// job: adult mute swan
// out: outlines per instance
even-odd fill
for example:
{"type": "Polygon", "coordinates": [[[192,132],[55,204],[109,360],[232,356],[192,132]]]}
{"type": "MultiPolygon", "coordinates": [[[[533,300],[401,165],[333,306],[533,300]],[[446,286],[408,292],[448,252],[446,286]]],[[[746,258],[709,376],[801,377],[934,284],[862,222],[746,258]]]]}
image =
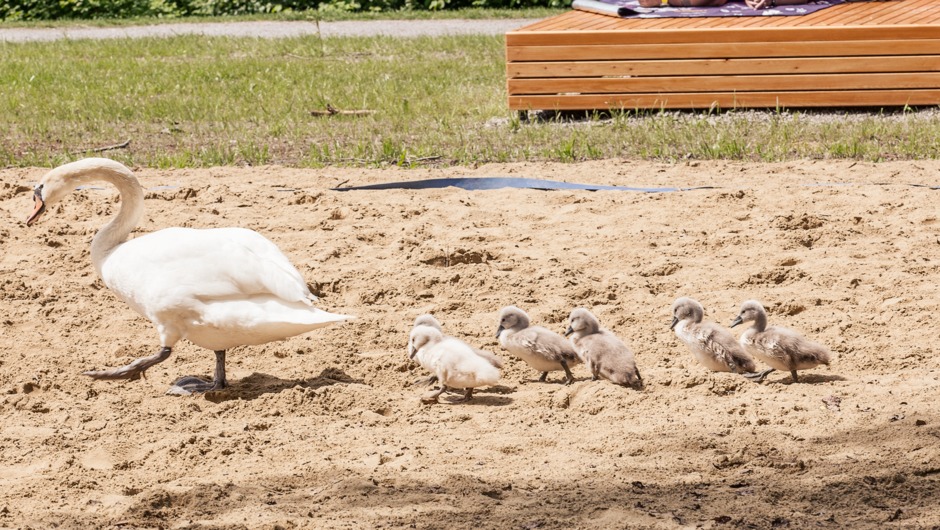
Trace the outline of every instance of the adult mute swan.
{"type": "Polygon", "coordinates": [[[184,377],[176,381],[168,393],[185,394],[208,392],[226,387],[225,350],[240,345],[255,345],[283,339],[353,317],[329,313],[313,307],[312,302],[316,300],[297,270],[272,242],[252,230],[240,228],[195,229],[169,228],[126,240],[142,216],[144,193],[137,179],[127,167],[109,158],[88,158],[60,166],[46,173],[34,191],[35,208],[25,223],[30,226],[50,207],[79,186],[102,182],[113,184],[120,194],[120,212],[94,236],[91,246],[91,258],[99,277],[119,297],[156,326],[160,340],[160,350],[154,355],[138,359],[125,366],[108,370],[83,372],[94,379],[134,379],[144,375],[146,370],[169,357],[175,344],[183,339],[216,352],[216,363],[213,381],[205,381],[195,377],[184,377]]]}

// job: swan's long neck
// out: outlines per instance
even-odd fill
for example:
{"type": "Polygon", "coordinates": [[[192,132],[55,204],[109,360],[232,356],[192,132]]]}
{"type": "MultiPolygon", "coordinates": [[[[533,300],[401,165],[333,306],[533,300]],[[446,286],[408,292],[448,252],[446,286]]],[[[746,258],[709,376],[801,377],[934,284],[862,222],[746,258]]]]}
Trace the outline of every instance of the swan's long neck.
{"type": "Polygon", "coordinates": [[[116,187],[120,196],[120,210],[112,220],[99,230],[93,239],[91,247],[91,258],[100,277],[103,263],[109,254],[118,246],[125,241],[130,233],[137,225],[143,213],[144,192],[135,176],[124,166],[108,160],[97,164],[90,164],[76,169],[67,179],[69,183],[78,186],[99,182],[110,183],[116,187]]]}
{"type": "Polygon", "coordinates": [[[766,329],[767,325],[767,314],[763,311],[758,311],[754,320],[753,326],[758,332],[762,332],[766,329]]]}

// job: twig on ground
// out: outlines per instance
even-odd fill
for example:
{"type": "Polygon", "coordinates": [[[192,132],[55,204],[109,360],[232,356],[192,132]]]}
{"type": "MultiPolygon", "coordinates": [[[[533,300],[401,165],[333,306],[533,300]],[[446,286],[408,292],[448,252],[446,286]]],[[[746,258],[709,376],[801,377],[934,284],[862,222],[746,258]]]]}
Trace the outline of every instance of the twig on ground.
{"type": "Polygon", "coordinates": [[[132,140],[128,139],[121,143],[107,146],[92,148],[81,148],[77,150],[78,152],[91,153],[98,153],[111,150],[118,149],[127,148],[132,140]]]}
{"type": "Polygon", "coordinates": [[[375,113],[377,111],[371,110],[343,110],[337,109],[330,104],[327,104],[325,110],[316,110],[310,111],[310,114],[314,116],[350,115],[354,115],[358,116],[363,115],[370,115],[375,113]]]}

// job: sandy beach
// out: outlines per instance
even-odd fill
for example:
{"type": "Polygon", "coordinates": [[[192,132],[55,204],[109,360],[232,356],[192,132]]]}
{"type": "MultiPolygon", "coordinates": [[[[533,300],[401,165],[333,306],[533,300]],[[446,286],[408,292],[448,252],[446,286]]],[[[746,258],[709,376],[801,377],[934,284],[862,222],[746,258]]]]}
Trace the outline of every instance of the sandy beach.
{"type": "Polygon", "coordinates": [[[813,160],[782,163],[700,162],[667,163],[611,160],[570,164],[530,163],[418,169],[290,168],[134,169],[147,191],[140,235],[171,226],[252,228],[275,242],[309,282],[325,310],[356,315],[357,320],[279,342],[228,351],[229,389],[191,398],[163,395],[180,375],[211,376],[214,354],[184,341],[142,381],[92,381],[80,372],[123,365],[160,347],[153,325],[115,297],[97,277],[88,254],[93,234],[121,207],[113,188],[77,190],[28,229],[32,188],[48,168],[0,169],[0,489],[0,528],[351,528],[492,529],[647,528],[937,528],[940,524],[940,355],[940,229],[937,161],[875,163],[813,160]],[[771,323],[793,328],[833,350],[833,365],[802,372],[799,384],[777,371],[760,384],[702,368],[670,329],[670,305],[678,296],[693,296],[705,306],[705,319],[728,326],[745,299],[762,300],[771,323]],[[632,348],[646,384],[642,391],[592,380],[582,364],[573,370],[578,382],[565,387],[558,372],[541,384],[537,372],[501,349],[495,338],[499,309],[512,303],[526,310],[534,323],[562,333],[573,307],[586,307],[632,348]],[[413,383],[428,374],[405,353],[411,324],[420,313],[434,313],[448,333],[502,356],[505,366],[499,386],[479,389],[470,403],[457,403],[460,394],[446,394],[436,406],[419,402],[426,389],[413,383]],[[510,176],[641,187],[710,188],[667,193],[443,189],[340,192],[329,188],[428,178],[510,176]]]}

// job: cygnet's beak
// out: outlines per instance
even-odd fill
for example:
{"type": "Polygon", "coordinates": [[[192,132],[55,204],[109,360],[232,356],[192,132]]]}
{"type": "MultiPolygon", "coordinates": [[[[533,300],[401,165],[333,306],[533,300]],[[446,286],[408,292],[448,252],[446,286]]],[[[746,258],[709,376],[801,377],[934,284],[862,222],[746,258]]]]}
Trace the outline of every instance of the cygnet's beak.
{"type": "Polygon", "coordinates": [[[45,212],[45,203],[42,197],[42,191],[43,185],[41,184],[35,188],[33,197],[34,199],[34,209],[30,216],[26,219],[26,225],[30,226],[45,212]]]}
{"type": "Polygon", "coordinates": [[[413,359],[417,351],[409,341],[408,347],[408,351],[409,359],[413,359]]]}
{"type": "Polygon", "coordinates": [[[679,321],[679,319],[678,318],[674,316],[671,323],[670,328],[670,330],[674,329],[674,328],[677,324],[679,321]]]}
{"type": "Polygon", "coordinates": [[[743,321],[740,315],[739,316],[734,319],[734,320],[730,325],[732,328],[742,323],[743,321]]]}
{"type": "Polygon", "coordinates": [[[564,334],[566,337],[571,335],[574,331],[570,324],[564,334]]]}
{"type": "Polygon", "coordinates": [[[501,325],[500,325],[497,330],[496,337],[498,339],[504,329],[505,328],[501,325]]]}

